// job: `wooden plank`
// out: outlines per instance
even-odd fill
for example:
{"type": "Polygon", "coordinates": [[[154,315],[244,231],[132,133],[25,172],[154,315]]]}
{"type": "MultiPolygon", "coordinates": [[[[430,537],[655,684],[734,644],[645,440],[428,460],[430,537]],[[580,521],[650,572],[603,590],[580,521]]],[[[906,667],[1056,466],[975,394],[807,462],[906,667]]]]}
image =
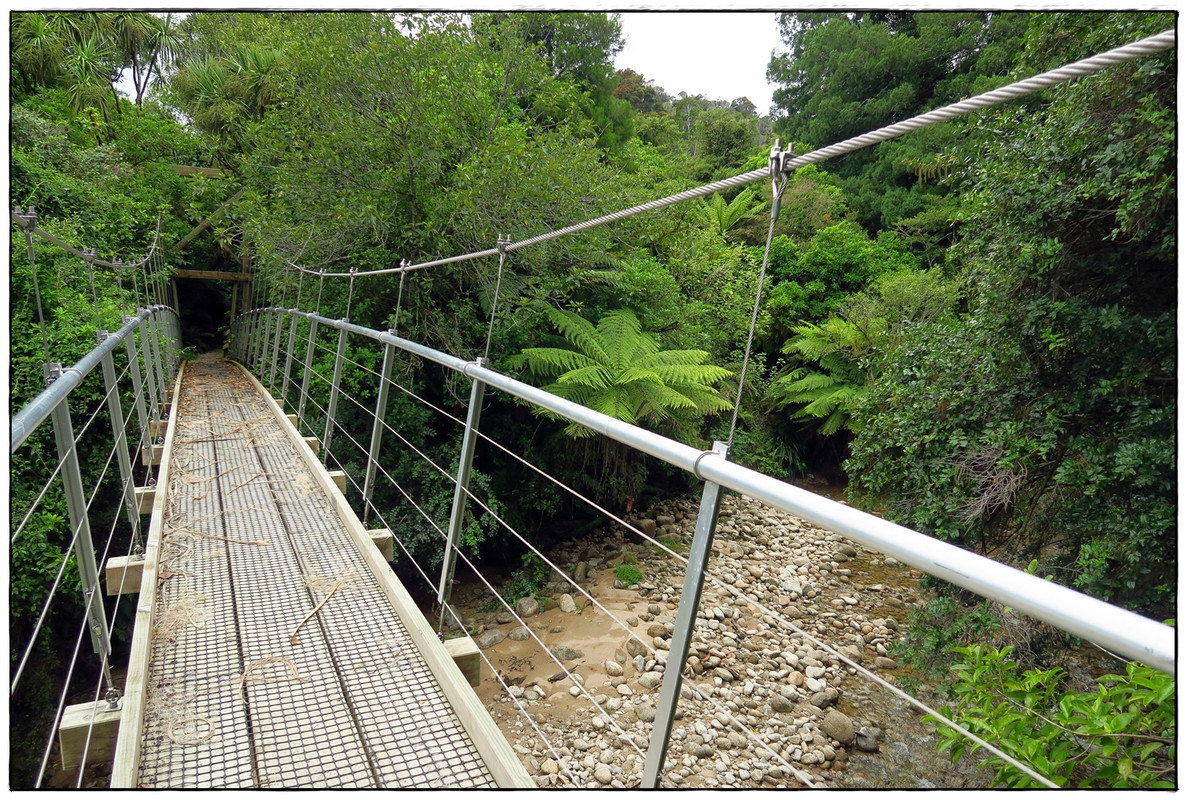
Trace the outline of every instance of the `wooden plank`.
{"type": "Polygon", "coordinates": [[[215,178],[224,176],[226,173],[222,169],[181,165],[173,165],[174,172],[181,176],[198,176],[215,178]]]}
{"type": "Polygon", "coordinates": [[[138,592],[141,584],[144,561],[143,557],[125,556],[117,556],[108,559],[105,570],[106,595],[111,596],[138,592]]]}
{"type": "Polygon", "coordinates": [[[134,487],[134,491],[138,506],[138,513],[142,515],[151,513],[155,501],[156,487],[134,487]]]}
{"type": "Polygon", "coordinates": [[[245,282],[252,279],[250,276],[243,273],[235,272],[211,270],[198,270],[178,269],[175,274],[176,278],[211,280],[221,280],[245,282]]]}
{"type": "Polygon", "coordinates": [[[386,561],[391,562],[394,557],[394,536],[391,529],[378,529],[368,530],[367,533],[386,561]]]}
{"type": "MultiPolygon", "coordinates": [[[[143,730],[151,645],[151,631],[154,618],[158,582],[157,574],[165,512],[166,492],[158,492],[155,497],[148,533],[141,580],[139,600],[134,620],[134,628],[126,678],[123,714],[116,744],[110,788],[133,788],[137,785],[140,762],[140,747],[143,730]]],[[[177,427],[171,426],[166,436],[161,457],[162,465],[158,475],[159,485],[168,485],[170,460],[177,427]]],[[[175,391],[179,390],[185,370],[185,362],[180,366],[175,383],[175,391]]]]}
{"type": "Polygon", "coordinates": [[[345,493],[347,477],[345,471],[336,470],[334,471],[330,471],[328,474],[331,479],[338,488],[340,492],[345,493]]]}
{"type": "Polygon", "coordinates": [[[310,436],[308,437],[302,437],[302,439],[307,446],[315,456],[319,452],[320,442],[316,436],[310,436]]]}
{"type": "Polygon", "coordinates": [[[285,414],[286,417],[291,425],[295,428],[298,426],[298,420],[296,414],[285,414]]]}
{"type": "Polygon", "coordinates": [[[223,204],[208,218],[201,221],[196,227],[174,246],[174,251],[180,251],[192,240],[207,228],[212,225],[212,220],[241,197],[245,190],[241,188],[229,199],[223,204]]]}
{"type": "MultiPolygon", "coordinates": [[[[295,447],[327,495],[333,508],[430,669],[492,776],[499,787],[537,788],[502,733],[481,702],[408,592],[373,545],[367,532],[311,449],[295,447]]],[[[277,419],[284,417],[284,412],[253,375],[240,365],[236,365],[257,389],[277,419]]],[[[286,426],[281,426],[296,447],[302,440],[299,434],[286,426]]]]}
{"type": "Polygon", "coordinates": [[[141,451],[141,460],[143,466],[154,466],[161,463],[163,449],[163,445],[151,445],[151,459],[145,451],[141,451]]]}
{"type": "Polygon", "coordinates": [[[472,687],[477,688],[481,682],[481,667],[482,661],[478,646],[470,636],[462,636],[444,641],[445,648],[463,675],[472,687]]]}
{"type": "Polygon", "coordinates": [[[60,751],[63,769],[71,769],[80,765],[85,750],[88,765],[110,761],[114,752],[122,712],[108,710],[106,700],[68,706],[64,709],[59,731],[60,751]]]}

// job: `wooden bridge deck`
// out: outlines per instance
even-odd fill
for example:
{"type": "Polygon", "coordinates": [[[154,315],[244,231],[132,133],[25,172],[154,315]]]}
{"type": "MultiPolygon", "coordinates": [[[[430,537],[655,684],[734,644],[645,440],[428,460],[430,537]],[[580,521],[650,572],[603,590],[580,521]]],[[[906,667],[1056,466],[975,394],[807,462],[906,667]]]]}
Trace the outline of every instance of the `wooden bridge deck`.
{"type": "Polygon", "coordinates": [[[185,365],[165,450],[167,485],[154,510],[124,711],[112,785],[152,787],[479,787],[532,784],[477,700],[457,699],[458,687],[474,696],[421,617],[409,617],[407,596],[368,539],[346,529],[336,507],[344,499],[330,491],[306,447],[240,368],[216,359],[202,359],[185,365]],[[138,649],[147,663],[137,668],[138,649]],[[124,737],[136,736],[137,751],[124,737]]]}

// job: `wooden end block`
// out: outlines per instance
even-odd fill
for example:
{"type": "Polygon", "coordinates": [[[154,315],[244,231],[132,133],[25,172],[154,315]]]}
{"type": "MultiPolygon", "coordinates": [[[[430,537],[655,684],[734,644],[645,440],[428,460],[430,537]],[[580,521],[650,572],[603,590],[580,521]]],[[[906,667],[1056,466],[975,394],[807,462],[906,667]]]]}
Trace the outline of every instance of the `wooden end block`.
{"type": "Polygon", "coordinates": [[[105,572],[106,594],[111,596],[138,592],[140,588],[144,562],[143,557],[118,556],[109,558],[107,562],[105,572]]]}
{"type": "Polygon", "coordinates": [[[80,764],[85,747],[89,764],[113,759],[121,712],[107,710],[107,702],[102,700],[65,707],[59,730],[59,737],[62,765],[65,770],[76,767],[80,764]]]}
{"type": "Polygon", "coordinates": [[[152,455],[151,460],[143,449],[141,453],[142,466],[152,466],[159,465],[162,453],[164,448],[163,445],[157,445],[155,444],[151,446],[151,451],[152,455]]]}
{"type": "Polygon", "coordinates": [[[308,437],[303,437],[303,439],[315,455],[319,452],[320,443],[316,436],[310,436],[308,437]]]}
{"type": "Polygon", "coordinates": [[[167,418],[157,421],[149,421],[149,432],[152,437],[165,437],[168,427],[169,420],[167,418]]]}
{"type": "Polygon", "coordinates": [[[394,557],[394,537],[390,529],[374,529],[367,532],[373,542],[378,548],[386,561],[392,561],[394,557]]]}
{"type": "Polygon", "coordinates": [[[478,646],[470,636],[462,636],[444,641],[446,650],[470,685],[476,688],[481,684],[481,659],[478,646]]]}
{"type": "Polygon", "coordinates": [[[153,505],[155,501],[155,496],[156,486],[152,487],[134,487],[134,491],[138,507],[138,513],[142,515],[151,514],[153,505]]]}
{"type": "Polygon", "coordinates": [[[286,417],[293,427],[298,427],[298,419],[296,414],[286,414],[286,417]]]}
{"type": "Polygon", "coordinates": [[[347,477],[345,472],[340,470],[333,471],[329,471],[328,474],[341,493],[345,493],[347,477]]]}

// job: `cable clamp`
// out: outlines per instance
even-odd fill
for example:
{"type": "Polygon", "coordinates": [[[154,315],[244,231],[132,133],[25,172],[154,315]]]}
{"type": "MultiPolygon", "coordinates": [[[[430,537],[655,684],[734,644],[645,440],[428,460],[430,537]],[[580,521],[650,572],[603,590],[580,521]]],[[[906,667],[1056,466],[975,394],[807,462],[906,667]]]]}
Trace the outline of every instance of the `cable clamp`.
{"type": "Polygon", "coordinates": [[[96,333],[97,343],[102,344],[105,340],[111,336],[109,331],[103,329],[99,329],[96,333]]]}
{"type": "Polygon", "coordinates": [[[43,367],[44,378],[47,386],[51,385],[62,375],[62,366],[60,362],[47,362],[43,367]]]}
{"type": "Polygon", "coordinates": [[[699,464],[704,457],[714,455],[720,455],[716,450],[707,450],[701,452],[697,457],[692,468],[693,474],[700,480],[705,481],[709,480],[699,473],[699,464]]]}
{"type": "Polygon", "coordinates": [[[501,234],[499,234],[497,240],[497,248],[500,254],[501,255],[505,255],[507,246],[512,242],[512,239],[509,235],[505,237],[501,234]]]}

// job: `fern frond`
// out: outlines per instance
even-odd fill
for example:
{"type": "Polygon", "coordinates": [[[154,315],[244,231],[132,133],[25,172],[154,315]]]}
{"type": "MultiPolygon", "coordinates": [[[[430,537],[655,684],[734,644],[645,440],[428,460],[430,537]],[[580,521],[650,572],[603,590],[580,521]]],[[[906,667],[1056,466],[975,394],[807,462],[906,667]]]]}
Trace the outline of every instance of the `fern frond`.
{"type": "Polygon", "coordinates": [[[549,377],[569,371],[590,367],[598,363],[590,357],[575,351],[558,348],[527,348],[522,351],[533,374],[549,377]]]}
{"type": "Polygon", "coordinates": [[[707,359],[709,355],[706,351],[698,350],[670,350],[653,353],[639,363],[651,367],[673,365],[696,365],[703,364],[707,359]]]}
{"type": "Polygon", "coordinates": [[[607,364],[610,360],[603,340],[597,329],[593,325],[578,314],[548,307],[547,313],[551,322],[565,338],[587,356],[596,361],[607,364]]]}
{"type": "Polygon", "coordinates": [[[653,371],[665,382],[671,384],[715,384],[733,375],[730,371],[714,365],[697,364],[693,365],[678,365],[654,367],[653,371]]]}
{"type": "Polygon", "coordinates": [[[590,365],[568,371],[557,379],[557,384],[576,384],[594,389],[602,389],[614,382],[614,377],[603,365],[597,364],[590,365]]]}
{"type": "Polygon", "coordinates": [[[662,379],[655,371],[639,366],[631,366],[620,372],[614,380],[614,384],[623,385],[637,382],[644,383],[663,383],[662,379]]]}

